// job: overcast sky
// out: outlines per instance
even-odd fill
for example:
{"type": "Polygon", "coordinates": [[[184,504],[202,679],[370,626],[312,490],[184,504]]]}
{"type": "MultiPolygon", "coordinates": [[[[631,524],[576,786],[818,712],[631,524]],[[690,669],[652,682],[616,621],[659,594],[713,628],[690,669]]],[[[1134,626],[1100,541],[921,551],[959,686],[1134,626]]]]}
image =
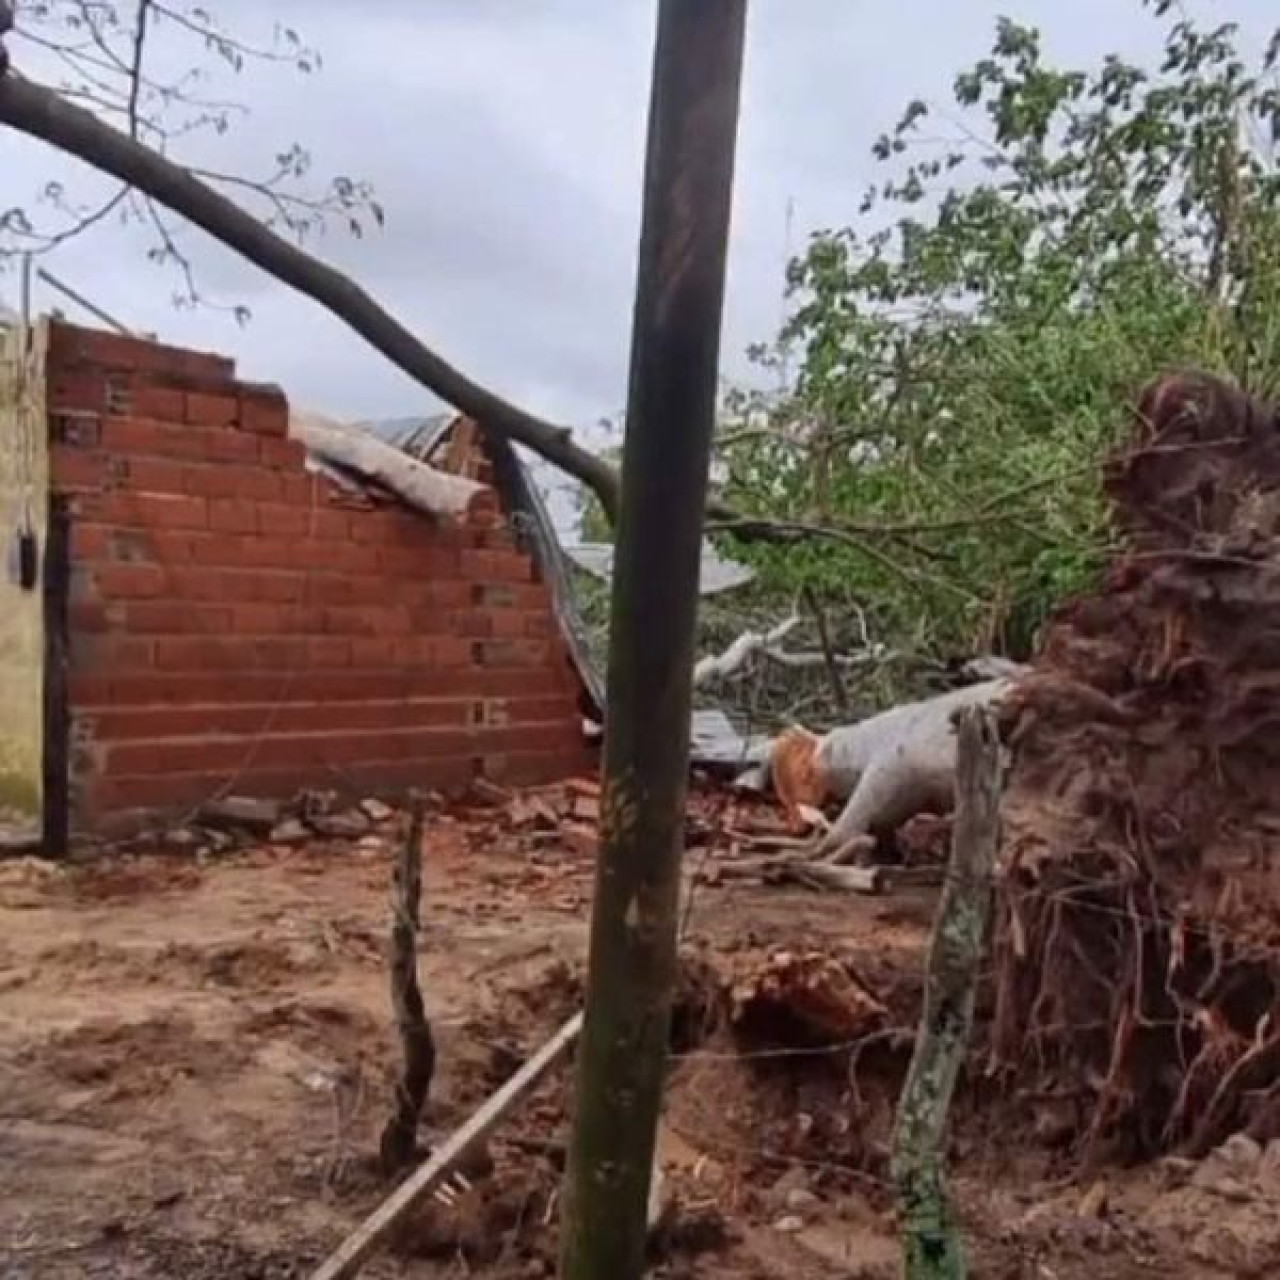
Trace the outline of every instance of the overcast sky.
{"type": "MultiPolygon", "coordinates": [[[[261,35],[275,19],[294,24],[325,56],[322,74],[310,78],[268,68],[250,68],[237,87],[254,112],[246,127],[202,145],[205,157],[226,171],[260,167],[294,139],[312,148],[318,173],[344,172],[372,180],[387,211],[386,230],[358,242],[335,232],[315,243],[463,370],[543,415],[587,425],[623,405],[655,0],[210,0],[209,6],[231,29],[261,35]]],[[[873,173],[870,144],[913,96],[945,104],[953,73],[987,50],[998,13],[1040,25],[1053,58],[1086,65],[1110,50],[1141,57],[1153,52],[1157,27],[1134,0],[754,0],[751,11],[724,345],[724,374],[742,375],[747,344],[773,335],[780,319],[783,262],[812,229],[849,222],[873,173]]],[[[146,262],[137,237],[108,226],[59,250],[50,267],[127,323],[174,341],[233,353],[246,376],[280,382],[299,404],[346,417],[409,415],[429,407],[416,388],[341,326],[196,232],[187,239],[204,289],[253,308],[253,322],[243,330],[224,314],[172,310],[172,279],[146,262]]],[[[55,175],[88,196],[94,180],[41,146],[0,129],[0,204],[13,203],[55,175]]],[[[1187,1],[1198,15],[1239,20],[1256,36],[1277,20],[1273,0],[1187,1]]]]}

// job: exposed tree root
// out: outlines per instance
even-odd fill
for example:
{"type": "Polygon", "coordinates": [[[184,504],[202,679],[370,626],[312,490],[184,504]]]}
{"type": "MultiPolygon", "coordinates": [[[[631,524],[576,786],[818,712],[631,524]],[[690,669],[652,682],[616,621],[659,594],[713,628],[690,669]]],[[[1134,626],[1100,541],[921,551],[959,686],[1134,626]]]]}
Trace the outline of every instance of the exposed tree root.
{"type": "Polygon", "coordinates": [[[1280,644],[1280,425],[1275,412],[1214,378],[1178,374],[1157,380],[1142,397],[1136,442],[1107,468],[1108,490],[1127,548],[1096,593],[1070,603],[1050,622],[1034,676],[1024,681],[1002,712],[1005,737],[1013,751],[995,941],[994,1065],[1027,1086],[1090,1098],[1074,1135],[1081,1157],[1152,1154],[1172,1148],[1200,1155],[1252,1120],[1280,1083],[1280,738],[1280,644]]]}

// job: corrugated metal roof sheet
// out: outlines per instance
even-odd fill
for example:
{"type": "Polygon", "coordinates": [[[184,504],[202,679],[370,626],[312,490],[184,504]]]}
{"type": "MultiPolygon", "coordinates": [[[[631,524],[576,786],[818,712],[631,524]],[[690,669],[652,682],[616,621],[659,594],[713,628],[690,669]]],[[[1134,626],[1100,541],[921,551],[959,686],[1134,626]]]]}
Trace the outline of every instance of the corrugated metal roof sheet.
{"type": "MultiPolygon", "coordinates": [[[[752,581],[756,575],[751,568],[722,559],[710,543],[703,543],[699,591],[703,597],[736,589],[752,581]]],[[[605,543],[579,543],[564,546],[564,552],[578,567],[598,578],[608,581],[612,575],[613,545],[605,543]]]]}
{"type": "Polygon", "coordinates": [[[354,424],[377,435],[384,440],[419,460],[425,460],[443,438],[457,418],[454,412],[443,412],[435,415],[364,421],[354,424]]]}

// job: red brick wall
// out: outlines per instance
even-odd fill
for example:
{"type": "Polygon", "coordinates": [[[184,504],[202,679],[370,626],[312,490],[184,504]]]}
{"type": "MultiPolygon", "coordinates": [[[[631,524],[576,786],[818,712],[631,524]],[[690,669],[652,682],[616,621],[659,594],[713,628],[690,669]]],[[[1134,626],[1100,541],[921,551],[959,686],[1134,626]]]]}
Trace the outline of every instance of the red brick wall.
{"type": "Polygon", "coordinates": [[[458,785],[478,774],[513,781],[549,780],[585,767],[575,677],[556,628],[546,592],[489,495],[460,527],[438,524],[392,504],[362,510],[327,480],[304,471],[302,446],[286,437],[288,406],[279,390],[237,382],[229,360],[58,324],[51,335],[48,375],[52,484],[71,504],[70,672],[72,805],[79,827],[139,811],[184,809],[220,793],[287,796],[303,785],[361,792],[458,785]]]}

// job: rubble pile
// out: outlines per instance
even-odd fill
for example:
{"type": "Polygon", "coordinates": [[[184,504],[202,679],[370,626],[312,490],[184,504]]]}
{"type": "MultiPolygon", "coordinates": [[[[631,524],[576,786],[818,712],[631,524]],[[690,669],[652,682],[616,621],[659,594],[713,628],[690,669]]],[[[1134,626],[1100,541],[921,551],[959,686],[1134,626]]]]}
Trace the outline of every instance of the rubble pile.
{"type": "Polygon", "coordinates": [[[1172,374],[1153,382],[1140,401],[1135,439],[1108,466],[1105,485],[1122,545],[1097,591],[1066,605],[1049,624],[1033,674],[1003,708],[1004,731],[1013,755],[1006,802],[996,952],[995,1059],[1012,1077],[1073,1110],[1073,1139],[1086,1153],[1140,1155],[1176,1149],[1198,1157],[1244,1127],[1262,1142],[1280,1132],[1280,648],[1280,421],[1275,410],[1206,375],[1172,374]]]}

